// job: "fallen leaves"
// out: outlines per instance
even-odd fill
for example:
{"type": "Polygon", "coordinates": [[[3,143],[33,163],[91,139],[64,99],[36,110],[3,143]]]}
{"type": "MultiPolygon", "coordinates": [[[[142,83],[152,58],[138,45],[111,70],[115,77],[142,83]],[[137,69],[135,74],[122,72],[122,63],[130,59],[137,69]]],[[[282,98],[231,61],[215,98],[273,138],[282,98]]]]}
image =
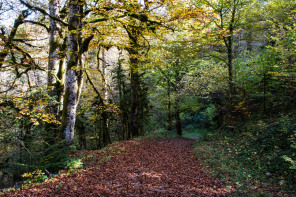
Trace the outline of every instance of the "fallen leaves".
{"type": "Polygon", "coordinates": [[[229,194],[224,186],[213,178],[203,169],[204,165],[201,161],[196,160],[191,150],[191,145],[194,140],[184,139],[166,139],[168,140],[152,141],[131,141],[121,142],[109,147],[103,151],[82,151],[86,162],[91,162],[86,169],[69,176],[62,176],[38,186],[24,190],[11,192],[3,196],[225,196],[229,194]],[[106,162],[100,162],[103,158],[111,158],[106,162]],[[96,159],[91,161],[95,156],[96,159]]]}

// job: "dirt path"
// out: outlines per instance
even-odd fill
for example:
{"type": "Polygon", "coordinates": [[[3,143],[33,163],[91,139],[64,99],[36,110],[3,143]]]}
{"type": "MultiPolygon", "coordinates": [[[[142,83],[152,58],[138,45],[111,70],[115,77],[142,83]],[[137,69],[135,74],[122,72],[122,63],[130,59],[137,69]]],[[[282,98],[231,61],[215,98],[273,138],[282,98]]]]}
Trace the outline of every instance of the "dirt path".
{"type": "MultiPolygon", "coordinates": [[[[192,152],[191,147],[194,140],[186,139],[168,139],[170,140],[152,141],[129,141],[116,144],[115,154],[112,155],[110,161],[106,164],[102,164],[102,160],[94,165],[89,167],[85,170],[69,177],[62,177],[48,181],[43,185],[25,190],[4,195],[6,196],[227,196],[227,190],[211,177],[208,174],[203,168],[204,164],[196,160],[192,152]],[[121,150],[121,153],[116,153],[117,150],[121,150]]],[[[97,158],[101,157],[98,153],[97,158]]],[[[90,154],[89,151],[84,153],[90,154]]]]}

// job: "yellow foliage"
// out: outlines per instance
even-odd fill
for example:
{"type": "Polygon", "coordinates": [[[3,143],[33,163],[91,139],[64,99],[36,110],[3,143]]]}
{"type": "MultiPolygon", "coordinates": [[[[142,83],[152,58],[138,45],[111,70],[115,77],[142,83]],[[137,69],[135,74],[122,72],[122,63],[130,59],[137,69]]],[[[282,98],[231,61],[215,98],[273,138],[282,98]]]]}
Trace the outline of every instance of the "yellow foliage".
{"type": "Polygon", "coordinates": [[[24,118],[29,117],[31,122],[35,125],[39,125],[41,121],[42,122],[46,122],[49,123],[60,124],[60,122],[56,119],[54,115],[47,112],[46,108],[48,105],[48,96],[45,92],[43,95],[39,97],[33,96],[22,99],[23,98],[15,98],[14,100],[15,106],[19,109],[20,109],[19,113],[14,117],[20,120],[24,118]]]}

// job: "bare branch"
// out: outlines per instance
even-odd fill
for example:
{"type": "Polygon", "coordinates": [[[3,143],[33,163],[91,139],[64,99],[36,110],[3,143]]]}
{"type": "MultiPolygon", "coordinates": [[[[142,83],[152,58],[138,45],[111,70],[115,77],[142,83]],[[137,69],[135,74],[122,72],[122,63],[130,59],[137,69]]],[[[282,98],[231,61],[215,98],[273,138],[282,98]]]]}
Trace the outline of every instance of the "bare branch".
{"type": "Polygon", "coordinates": [[[45,28],[48,33],[49,31],[49,29],[46,25],[39,22],[29,20],[25,20],[26,23],[30,23],[33,24],[38,25],[45,28]]]}
{"type": "Polygon", "coordinates": [[[59,22],[65,26],[69,26],[70,25],[66,23],[58,18],[54,16],[52,16],[45,11],[44,9],[34,6],[31,5],[23,0],[19,0],[20,2],[28,8],[34,11],[38,11],[43,14],[50,17],[52,19],[59,22]]]}

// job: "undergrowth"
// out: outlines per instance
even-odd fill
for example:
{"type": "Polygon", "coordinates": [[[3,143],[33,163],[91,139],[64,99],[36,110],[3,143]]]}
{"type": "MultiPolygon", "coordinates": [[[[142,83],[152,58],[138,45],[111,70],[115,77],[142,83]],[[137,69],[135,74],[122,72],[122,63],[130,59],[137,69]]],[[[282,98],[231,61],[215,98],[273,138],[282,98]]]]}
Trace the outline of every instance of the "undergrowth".
{"type": "Polygon", "coordinates": [[[164,139],[175,138],[180,137],[176,134],[177,133],[173,131],[169,131],[165,129],[161,128],[162,129],[158,129],[152,132],[147,133],[145,136],[141,137],[140,138],[140,139],[147,140],[153,140],[164,139]]]}
{"type": "MultiPolygon", "coordinates": [[[[44,158],[47,162],[42,166],[37,164],[34,169],[28,170],[20,176],[24,179],[20,188],[16,187],[11,187],[6,189],[0,190],[0,195],[11,191],[21,189],[25,189],[29,187],[44,184],[46,180],[53,178],[57,178],[65,176],[69,176],[78,173],[82,170],[87,168],[91,166],[98,166],[107,164],[111,160],[113,155],[121,154],[126,151],[124,146],[122,146],[115,142],[105,147],[100,150],[90,151],[78,151],[74,148],[66,148],[58,150],[54,152],[47,156],[48,159],[44,158]],[[49,167],[46,169],[53,169],[54,166],[59,171],[55,174],[50,175],[50,178],[45,172],[46,168],[44,167],[49,167]],[[59,156],[59,158],[56,157],[59,156]]],[[[27,167],[29,166],[24,164],[19,164],[18,166],[27,167]]]]}
{"type": "Polygon", "coordinates": [[[296,194],[296,178],[296,172],[293,165],[295,161],[295,135],[294,130],[296,123],[295,118],[283,117],[272,120],[262,120],[250,123],[244,125],[244,130],[238,129],[232,132],[226,131],[218,131],[209,133],[203,138],[195,144],[194,149],[196,156],[203,159],[206,163],[211,175],[218,178],[223,182],[230,185],[235,185],[236,189],[236,195],[259,196],[287,195],[292,196],[296,194]]]}
{"type": "Polygon", "coordinates": [[[208,133],[208,129],[195,129],[191,130],[188,130],[183,133],[182,137],[187,138],[195,139],[200,140],[202,140],[208,133]]]}

